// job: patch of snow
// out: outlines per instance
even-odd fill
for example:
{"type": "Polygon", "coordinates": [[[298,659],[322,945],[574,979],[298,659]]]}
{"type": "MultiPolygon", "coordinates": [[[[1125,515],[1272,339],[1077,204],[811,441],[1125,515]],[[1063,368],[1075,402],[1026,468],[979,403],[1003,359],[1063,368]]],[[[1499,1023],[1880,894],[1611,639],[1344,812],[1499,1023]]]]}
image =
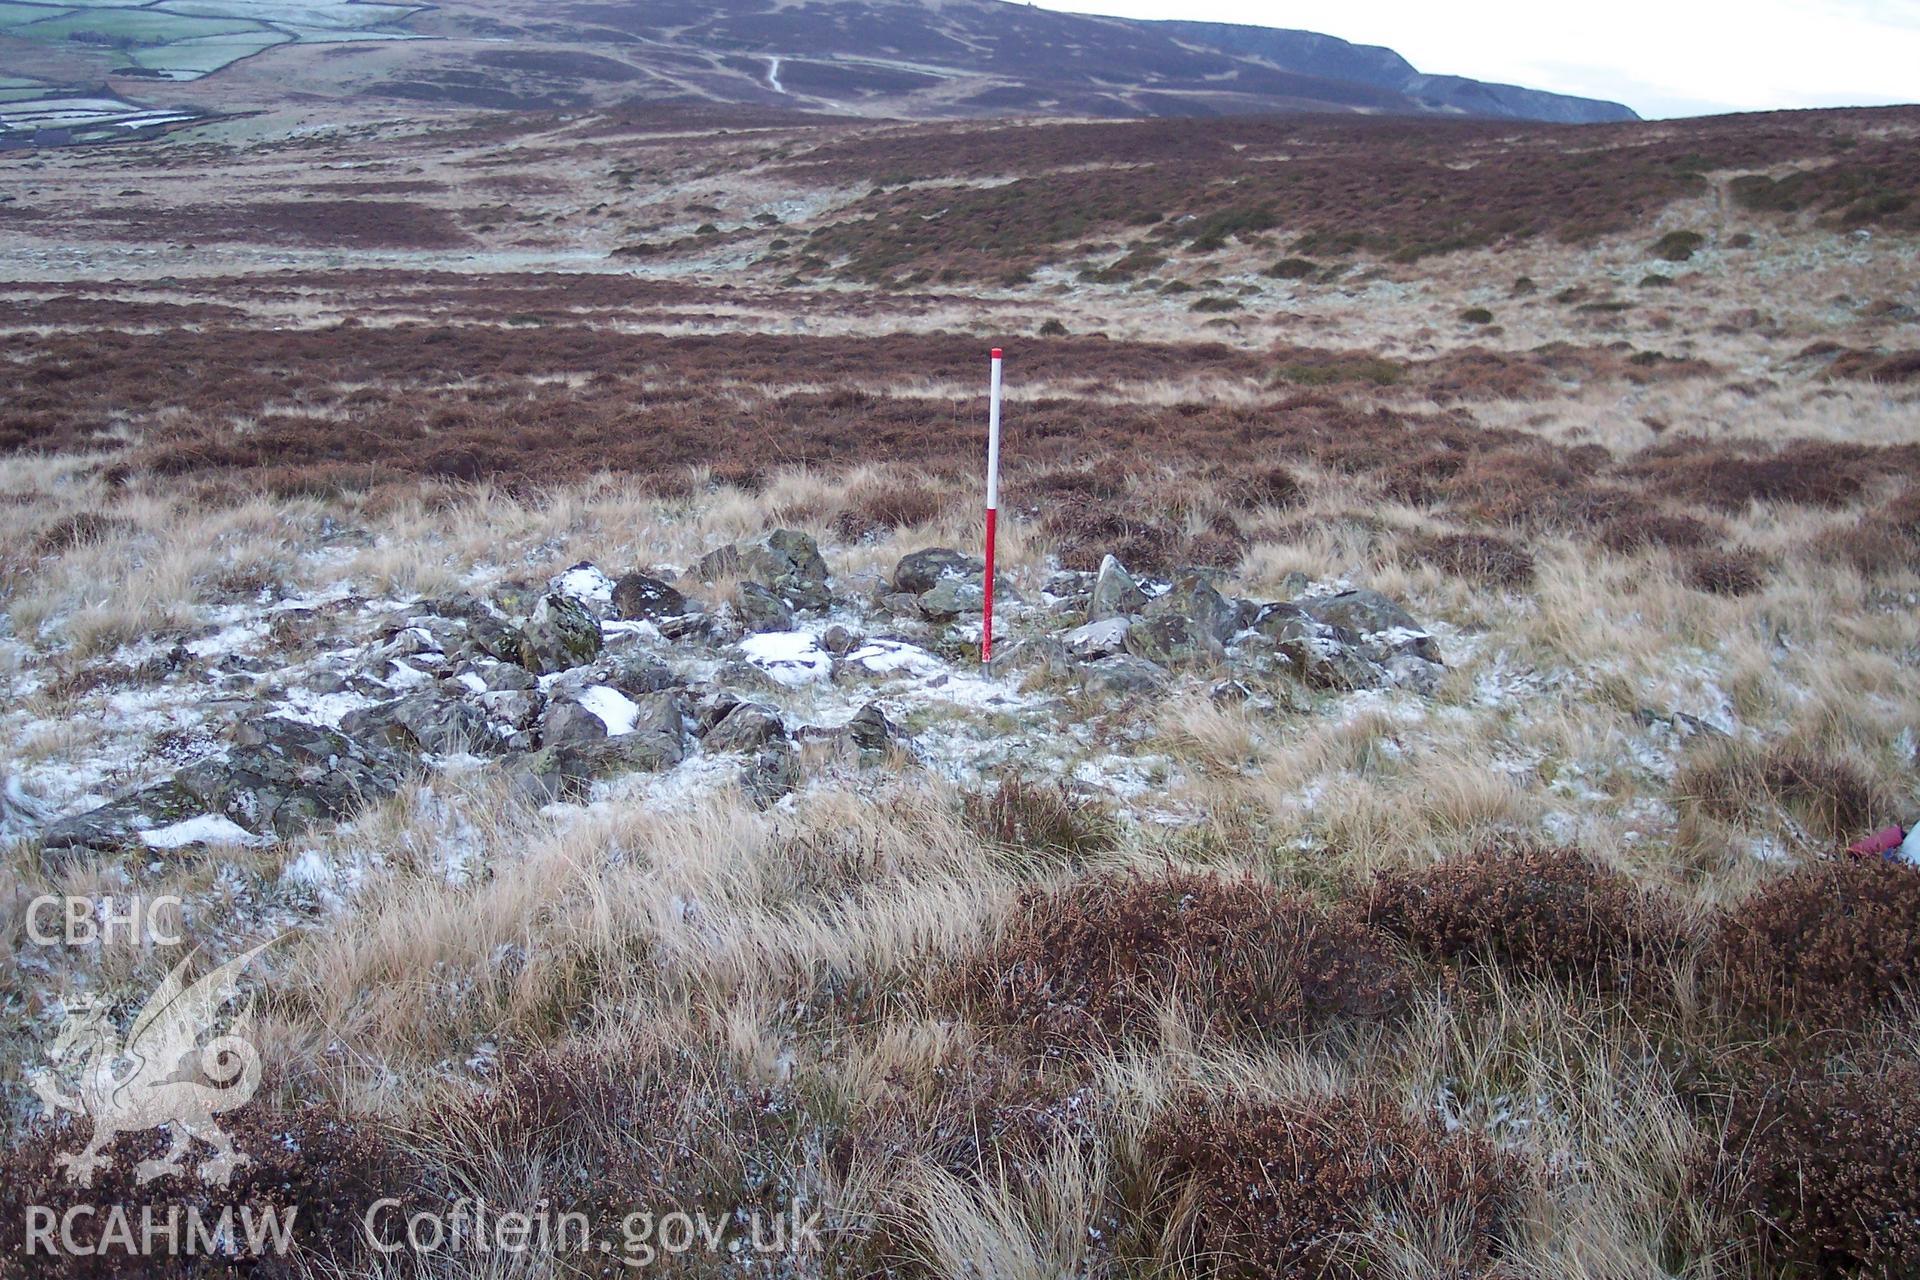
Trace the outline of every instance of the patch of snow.
{"type": "Polygon", "coordinates": [[[639,707],[618,690],[604,685],[594,685],[583,690],[576,698],[578,704],[601,720],[605,725],[609,736],[619,736],[633,731],[639,712],[639,707]]]}
{"type": "Polygon", "coordinates": [[[251,845],[265,842],[222,815],[201,815],[142,832],[139,837],[147,847],[159,849],[178,849],[195,843],[246,844],[251,845]]]}
{"type": "Polygon", "coordinates": [[[790,688],[825,681],[831,674],[832,658],[811,634],[798,631],[759,633],[745,637],[738,647],[747,662],[763,671],[774,680],[790,688]]]}
{"type": "Polygon", "coordinates": [[[390,688],[399,691],[415,689],[432,682],[433,676],[410,664],[397,660],[391,660],[390,665],[391,669],[382,682],[390,688]]]}
{"type": "Polygon", "coordinates": [[[605,606],[610,604],[615,582],[593,564],[582,564],[568,570],[552,579],[549,584],[552,591],[589,603],[595,603],[605,606]]]}
{"type": "Polygon", "coordinates": [[[915,676],[931,676],[946,671],[946,664],[923,648],[902,642],[886,640],[873,640],[847,655],[846,662],[862,667],[872,674],[890,674],[903,672],[915,676]]]}
{"type": "Polygon", "coordinates": [[[308,848],[284,868],[281,877],[283,881],[310,888],[332,885],[334,877],[334,868],[317,849],[308,848]]]}
{"type": "Polygon", "coordinates": [[[295,721],[337,729],[343,717],[350,712],[373,704],[377,700],[360,693],[344,690],[326,694],[318,694],[309,689],[297,686],[288,689],[284,698],[274,709],[274,713],[295,721]]]}
{"type": "Polygon", "coordinates": [[[489,691],[486,681],[475,672],[464,672],[455,677],[458,682],[475,694],[480,694],[489,691]]]}

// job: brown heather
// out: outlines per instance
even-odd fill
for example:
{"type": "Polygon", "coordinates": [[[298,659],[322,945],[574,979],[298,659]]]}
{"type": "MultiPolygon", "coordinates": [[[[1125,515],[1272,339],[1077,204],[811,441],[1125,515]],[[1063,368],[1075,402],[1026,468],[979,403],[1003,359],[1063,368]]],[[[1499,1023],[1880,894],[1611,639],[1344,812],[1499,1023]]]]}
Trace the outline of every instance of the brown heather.
{"type": "Polygon", "coordinates": [[[1153,874],[1135,872],[1094,874],[1060,889],[1027,893],[997,944],[973,962],[960,981],[961,994],[988,1022],[1012,1030],[1035,1049],[1056,1052],[1151,1035],[1163,1008],[1172,1007],[1197,1027],[1252,1040],[1284,1039],[1326,1029],[1342,1021],[1390,1019],[1406,1005],[1412,976],[1386,939],[1340,908],[1330,910],[1251,878],[1232,879],[1171,869],[1153,874]]]}
{"type": "Polygon", "coordinates": [[[377,1199],[408,1196],[419,1189],[412,1160],[369,1122],[347,1118],[331,1106],[313,1101],[283,1112],[258,1101],[220,1120],[221,1126],[249,1161],[236,1168],[227,1187],[204,1184],[193,1170],[210,1151],[196,1142],[183,1164],[187,1174],[136,1183],[135,1163],[161,1156],[169,1144],[160,1131],[124,1134],[105,1149],[112,1162],[96,1171],[91,1188],[75,1187],[54,1157],[85,1145],[85,1129],[66,1122],[39,1124],[0,1155],[0,1207],[7,1255],[22,1266],[29,1206],[42,1206],[62,1215],[72,1205],[124,1208],[138,1241],[142,1212],[150,1209],[161,1224],[178,1208],[184,1242],[187,1214],[197,1211],[211,1231],[225,1208],[233,1208],[236,1236],[243,1211],[273,1211],[293,1220],[296,1249],[284,1256],[271,1252],[256,1257],[242,1249],[228,1261],[197,1256],[149,1257],[102,1238],[109,1226],[103,1208],[74,1218],[76,1243],[87,1252],[38,1258],[29,1274],[54,1278],[152,1277],[156,1280],[182,1280],[186,1277],[251,1277],[297,1280],[313,1265],[344,1261],[362,1253],[364,1215],[377,1199]]]}
{"type": "Polygon", "coordinates": [[[1703,972],[1731,1010],[1796,1035],[1864,1031],[1872,1018],[1903,1013],[1920,994],[1920,869],[1874,859],[1813,863],[1765,885],[1723,915],[1712,938],[1703,972]]]}
{"type": "Polygon", "coordinates": [[[1402,938],[1438,964],[1488,964],[1520,978],[1571,980],[1583,986],[1615,987],[1651,973],[1680,949],[1686,935],[1676,907],[1621,874],[1597,866],[1577,849],[1491,846],[1417,870],[1383,872],[1366,891],[1367,922],[1402,938]]]}
{"type": "Polygon", "coordinates": [[[1773,1068],[1742,1084],[1726,1102],[1728,1109],[1720,1141],[1695,1158],[1694,1183],[1742,1235],[1758,1275],[1908,1277],[1920,1270],[1920,1080],[1920,1065],[1903,1062],[1881,1069],[1851,1070],[1829,1075],[1773,1068]]]}
{"type": "Polygon", "coordinates": [[[1171,1105],[1147,1136],[1164,1230],[1185,1245],[1179,1252],[1198,1275],[1268,1280],[1314,1277],[1348,1280],[1379,1274],[1389,1238],[1424,1235],[1444,1221],[1453,1250],[1439,1274],[1461,1278],[1492,1276],[1520,1189],[1517,1167],[1474,1133],[1448,1134],[1435,1116],[1407,1116],[1389,1099],[1366,1092],[1278,1103],[1190,1096],[1171,1105]]]}

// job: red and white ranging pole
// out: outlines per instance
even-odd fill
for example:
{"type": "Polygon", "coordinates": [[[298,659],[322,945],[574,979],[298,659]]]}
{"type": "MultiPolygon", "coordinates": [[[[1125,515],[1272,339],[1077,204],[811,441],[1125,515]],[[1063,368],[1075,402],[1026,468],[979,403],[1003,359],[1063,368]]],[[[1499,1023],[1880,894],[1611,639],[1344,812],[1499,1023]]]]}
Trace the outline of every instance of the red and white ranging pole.
{"type": "Polygon", "coordinates": [[[1003,350],[996,348],[991,351],[991,373],[985,516],[985,549],[982,657],[983,665],[991,661],[993,618],[998,472],[1000,435],[1003,350]]]}

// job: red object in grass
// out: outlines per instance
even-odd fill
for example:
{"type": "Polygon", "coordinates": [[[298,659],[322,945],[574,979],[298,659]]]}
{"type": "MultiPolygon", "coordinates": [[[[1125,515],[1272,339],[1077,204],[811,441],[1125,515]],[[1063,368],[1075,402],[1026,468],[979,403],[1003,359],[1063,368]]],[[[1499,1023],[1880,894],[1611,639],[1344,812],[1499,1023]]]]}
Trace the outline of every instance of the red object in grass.
{"type": "Polygon", "coordinates": [[[1884,857],[1902,844],[1906,833],[1899,825],[1892,825],[1847,845],[1847,853],[1859,857],[1884,857]]]}

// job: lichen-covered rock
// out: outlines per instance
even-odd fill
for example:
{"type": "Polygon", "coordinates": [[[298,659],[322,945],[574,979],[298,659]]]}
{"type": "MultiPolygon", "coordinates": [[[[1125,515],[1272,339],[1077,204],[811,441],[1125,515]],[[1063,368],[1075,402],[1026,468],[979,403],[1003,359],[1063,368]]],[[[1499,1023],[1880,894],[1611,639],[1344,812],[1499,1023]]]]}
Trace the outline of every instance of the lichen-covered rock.
{"type": "Polygon", "coordinates": [[[650,620],[686,615],[689,611],[689,604],[684,594],[660,578],[638,571],[623,575],[613,586],[610,603],[613,617],[622,620],[650,620]]]}
{"type": "Polygon", "coordinates": [[[557,700],[550,704],[540,721],[540,738],[543,746],[574,745],[606,739],[608,735],[607,723],[597,714],[577,702],[557,700]]]}
{"type": "Polygon", "coordinates": [[[1132,616],[1118,616],[1091,622],[1066,632],[1059,637],[1071,657],[1088,661],[1123,651],[1128,631],[1139,620],[1132,616]]]}
{"type": "Polygon", "coordinates": [[[594,682],[607,685],[632,698],[678,687],[682,682],[665,663],[649,654],[634,648],[620,648],[605,652],[593,667],[594,682]]]}
{"type": "Polygon", "coordinates": [[[868,702],[855,714],[844,728],[847,737],[864,763],[883,759],[892,749],[905,747],[906,737],[875,703],[868,702]]]}
{"type": "Polygon", "coordinates": [[[539,601],[524,630],[520,646],[520,662],[529,670],[542,675],[563,671],[591,663],[601,652],[602,638],[599,622],[584,605],[568,596],[550,593],[539,601]]]}
{"type": "Polygon", "coordinates": [[[170,780],[134,791],[102,806],[52,821],[41,833],[42,847],[49,852],[111,849],[133,842],[140,833],[203,813],[202,806],[194,796],[170,780]]]}
{"type": "Polygon", "coordinates": [[[349,736],[396,750],[440,754],[491,751],[497,743],[484,712],[456,697],[442,685],[394,700],[354,710],[341,719],[341,731],[349,736]]]}
{"type": "Polygon", "coordinates": [[[1089,598],[1087,620],[1091,623],[1115,617],[1141,613],[1149,599],[1135,579],[1113,555],[1106,555],[1102,561],[1089,598]]]}
{"type": "Polygon", "coordinates": [[[718,548],[704,555],[687,573],[696,581],[711,583],[727,577],[736,577],[768,587],[794,608],[821,609],[831,604],[827,568],[815,542],[807,533],[779,528],[754,542],[718,548]]]}
{"type": "Polygon", "coordinates": [[[1127,631],[1124,642],[1127,653],[1163,667],[1174,668],[1218,663],[1225,658],[1224,650],[1220,643],[1203,625],[1177,613],[1165,613],[1157,616],[1143,619],[1127,631]]]}
{"type": "Polygon", "coordinates": [[[198,801],[204,812],[223,814],[253,834],[291,836],[323,820],[340,820],[364,805],[393,795],[406,773],[402,756],[353,740],[337,730],[273,717],[243,722],[235,731],[235,744],[225,760],[209,760],[182,770],[173,783],[198,801]]]}
{"type": "Polygon", "coordinates": [[[919,596],[932,589],[944,579],[966,577],[983,573],[984,565],[982,561],[952,548],[934,547],[913,552],[899,559],[892,576],[892,591],[919,596]]]}
{"type": "Polygon", "coordinates": [[[923,615],[936,621],[945,621],[966,614],[979,614],[984,606],[984,587],[980,581],[957,577],[943,578],[917,597],[917,607],[923,615]]]}
{"type": "Polygon", "coordinates": [[[743,702],[734,706],[705,734],[704,745],[709,752],[721,753],[756,749],[769,741],[787,738],[786,729],[778,713],[763,704],[743,702]]]}
{"type": "Polygon", "coordinates": [[[753,753],[741,772],[741,787],[748,799],[759,809],[770,808],[794,789],[799,779],[799,761],[791,743],[784,738],[769,741],[753,753]]]}
{"type": "Polygon", "coordinates": [[[745,630],[750,633],[780,632],[793,630],[794,616],[788,604],[770,588],[753,581],[739,583],[736,599],[736,611],[745,630]]]}
{"type": "Polygon", "coordinates": [[[1125,697],[1154,694],[1163,691],[1168,683],[1167,673],[1154,662],[1123,652],[1080,666],[1079,673],[1083,686],[1091,693],[1125,697]]]}
{"type": "Polygon", "coordinates": [[[1152,618],[1169,614],[1176,614],[1187,619],[1219,641],[1224,642],[1241,629],[1250,619],[1250,609],[1243,609],[1242,602],[1232,601],[1221,595],[1206,578],[1196,574],[1186,574],[1177,579],[1169,590],[1148,602],[1142,610],[1143,617],[1152,618]]]}
{"type": "Polygon", "coordinates": [[[1440,662],[1438,643],[1402,606],[1380,593],[1370,589],[1356,589],[1302,602],[1304,610],[1317,621],[1344,629],[1372,643],[1383,656],[1405,654],[1431,662],[1440,662]]]}

